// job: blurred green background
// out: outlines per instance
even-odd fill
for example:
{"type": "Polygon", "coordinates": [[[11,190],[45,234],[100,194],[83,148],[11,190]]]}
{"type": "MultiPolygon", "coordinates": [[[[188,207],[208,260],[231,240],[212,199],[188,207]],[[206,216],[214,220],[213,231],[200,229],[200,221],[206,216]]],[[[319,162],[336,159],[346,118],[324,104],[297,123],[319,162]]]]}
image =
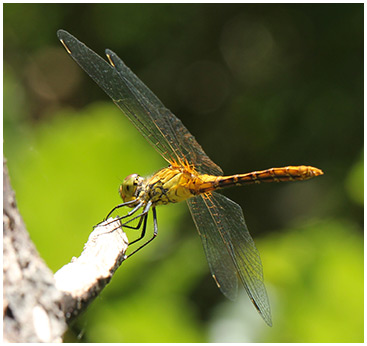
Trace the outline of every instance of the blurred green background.
{"type": "Polygon", "coordinates": [[[158,208],[159,236],[151,245],[123,264],[111,282],[66,335],[67,341],[115,342],[363,342],[363,4],[238,4],[234,5],[214,4],[78,4],[4,4],[4,151],[19,208],[32,238],[45,262],[55,271],[79,254],[92,228],[120,201],[117,190],[123,178],[131,173],[152,174],[166,164],[103,92],[70,58],[56,38],[56,30],[64,28],[101,55],[109,48],[116,52],[126,63],[183,122],[209,155],[228,174],[264,169],[276,166],[306,164],[324,169],[324,176],[305,182],[260,185],[229,189],[223,192],[242,206],[248,226],[262,257],[265,279],[273,314],[273,328],[267,327],[250,303],[242,288],[237,302],[228,301],[221,295],[210,275],[200,241],[185,203],[158,208]]]}

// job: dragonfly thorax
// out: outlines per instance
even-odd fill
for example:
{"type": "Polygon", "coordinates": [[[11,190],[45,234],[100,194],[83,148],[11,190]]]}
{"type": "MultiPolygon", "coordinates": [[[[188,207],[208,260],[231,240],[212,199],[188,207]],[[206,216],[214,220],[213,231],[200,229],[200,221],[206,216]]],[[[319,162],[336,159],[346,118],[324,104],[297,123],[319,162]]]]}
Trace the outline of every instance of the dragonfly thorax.
{"type": "Polygon", "coordinates": [[[150,202],[154,205],[162,205],[180,202],[197,195],[196,186],[198,178],[194,171],[189,171],[181,167],[179,168],[170,166],[159,171],[150,177],[144,178],[136,174],[132,174],[125,178],[119,189],[120,195],[124,202],[130,202],[136,200],[137,203],[133,203],[130,206],[134,207],[138,202],[150,202]]]}

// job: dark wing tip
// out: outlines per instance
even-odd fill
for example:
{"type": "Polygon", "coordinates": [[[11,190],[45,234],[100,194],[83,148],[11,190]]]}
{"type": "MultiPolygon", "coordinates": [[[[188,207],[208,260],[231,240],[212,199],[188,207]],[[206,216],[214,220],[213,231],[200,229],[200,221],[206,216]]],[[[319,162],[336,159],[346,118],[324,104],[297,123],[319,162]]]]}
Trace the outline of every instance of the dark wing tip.
{"type": "Polygon", "coordinates": [[[110,64],[114,67],[118,64],[118,60],[117,60],[118,58],[116,54],[112,51],[109,49],[105,49],[105,53],[107,57],[110,64]]]}
{"type": "Polygon", "coordinates": [[[57,36],[60,41],[66,50],[71,56],[72,54],[72,52],[69,46],[70,43],[77,42],[77,39],[69,33],[66,31],[62,29],[61,29],[57,31],[57,36]]]}
{"type": "Polygon", "coordinates": [[[113,51],[109,49],[105,49],[105,54],[108,55],[115,56],[116,55],[113,51]]]}
{"type": "Polygon", "coordinates": [[[123,68],[127,68],[126,66],[121,59],[121,58],[117,57],[119,56],[111,50],[109,49],[105,49],[105,53],[111,65],[115,67],[117,66],[120,70],[123,68]]]}

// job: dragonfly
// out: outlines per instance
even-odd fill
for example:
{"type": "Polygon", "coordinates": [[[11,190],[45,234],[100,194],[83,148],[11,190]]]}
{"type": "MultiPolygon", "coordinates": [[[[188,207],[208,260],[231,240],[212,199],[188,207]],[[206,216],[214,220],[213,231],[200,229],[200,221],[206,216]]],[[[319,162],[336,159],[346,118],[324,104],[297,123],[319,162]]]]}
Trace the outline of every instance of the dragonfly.
{"type": "Polygon", "coordinates": [[[117,209],[124,207],[132,209],[119,219],[130,218],[121,226],[142,231],[139,238],[129,244],[142,240],[146,234],[148,214],[152,211],[153,219],[153,236],[137,249],[134,253],[152,241],[158,233],[156,206],[186,201],[200,237],[213,279],[220,290],[228,298],[233,300],[237,297],[238,280],[240,280],[256,310],[268,325],[272,325],[271,311],[268,297],[264,282],[263,268],[259,252],[247,228],[242,210],[240,206],[216,190],[228,187],[264,182],[276,182],[306,180],[323,174],[323,170],[310,166],[291,166],[269,169],[242,174],[224,176],[222,169],[209,158],[194,137],[183,124],[125,64],[113,51],[105,49],[108,62],[66,31],[58,30],[57,35],[67,52],[94,81],[98,84],[135,126],[145,138],[170,165],[160,170],[151,176],[144,178],[137,174],[130,174],[123,181],[118,190],[123,202],[112,209],[107,218],[117,209]],[[131,226],[132,220],[136,220],[137,226],[131,226]]]}

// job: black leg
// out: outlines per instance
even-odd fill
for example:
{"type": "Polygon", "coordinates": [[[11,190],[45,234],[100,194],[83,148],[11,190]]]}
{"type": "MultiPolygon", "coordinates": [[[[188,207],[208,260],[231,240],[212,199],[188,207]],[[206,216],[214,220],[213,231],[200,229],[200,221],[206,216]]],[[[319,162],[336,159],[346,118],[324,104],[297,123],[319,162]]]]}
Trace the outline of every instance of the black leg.
{"type": "MultiPolygon", "coordinates": [[[[125,257],[128,258],[137,252],[151,242],[157,236],[158,232],[158,228],[156,210],[154,206],[152,209],[153,212],[153,216],[154,230],[152,238],[145,243],[137,249],[125,257]]],[[[146,224],[147,216],[144,221],[143,231],[142,232],[142,236],[138,239],[133,242],[135,242],[138,240],[142,239],[144,237],[146,229],[146,224]]]]}
{"type": "MultiPolygon", "coordinates": [[[[142,231],[140,237],[133,241],[129,243],[129,246],[135,243],[140,240],[144,237],[146,232],[146,228],[147,222],[148,214],[145,214],[141,219],[139,222],[140,225],[142,219],[144,218],[144,222],[142,231]]],[[[138,228],[139,227],[135,228],[138,229],[138,228]]]]}
{"type": "MultiPolygon", "coordinates": [[[[121,217],[117,217],[117,219],[121,221],[121,220],[131,216],[139,209],[143,206],[143,202],[141,202],[133,209],[125,215],[121,217]]],[[[115,210],[121,207],[127,206],[128,205],[132,203],[128,202],[125,204],[121,204],[117,206],[109,213],[107,217],[115,210]]],[[[142,213],[127,222],[126,224],[130,222],[143,215],[143,213],[142,213]]],[[[107,225],[111,223],[116,221],[116,219],[115,219],[110,222],[105,225],[107,225]]],[[[131,228],[133,227],[126,226],[127,228],[131,228]]],[[[134,229],[136,229],[137,228],[132,228],[134,229]]],[[[102,221],[103,222],[106,220],[102,221]]]]}
{"type": "MultiPolygon", "coordinates": [[[[148,203],[145,207],[141,213],[121,225],[123,226],[132,229],[136,229],[140,228],[143,216],[147,214],[148,213],[151,206],[151,203],[148,203]],[[139,218],[140,218],[139,222],[137,226],[130,226],[126,225],[139,218]]],[[[126,215],[121,217],[118,217],[119,220],[121,220],[127,217],[131,216],[141,207],[143,203],[141,203],[130,212],[126,215]]]]}
{"type": "MultiPolygon", "coordinates": [[[[105,220],[107,220],[112,213],[116,210],[125,206],[127,206],[131,204],[136,203],[136,202],[134,199],[133,201],[125,202],[120,204],[116,206],[110,211],[105,220]]],[[[129,213],[131,213],[130,215],[134,213],[133,211],[135,210],[135,211],[140,208],[135,208],[129,213]]],[[[142,203],[139,203],[140,207],[142,206],[142,203]]]]}
{"type": "MultiPolygon", "coordinates": [[[[94,228],[98,226],[109,218],[110,215],[116,210],[123,207],[128,206],[132,204],[137,201],[128,201],[130,202],[125,202],[118,205],[113,208],[109,213],[106,218],[93,227],[94,228]]],[[[143,203],[139,203],[137,207],[136,207],[126,215],[125,216],[120,218],[120,220],[133,214],[143,205],[143,203]]],[[[113,222],[116,220],[112,221],[113,222]]]]}
{"type": "MultiPolygon", "coordinates": [[[[121,227],[125,227],[131,229],[139,229],[143,220],[144,214],[145,216],[148,212],[151,205],[151,203],[148,203],[146,207],[144,209],[142,213],[136,216],[124,224],[121,224],[121,226],[107,232],[108,233],[113,232],[119,228],[121,227]],[[140,218],[139,222],[138,222],[137,226],[128,226],[127,224],[136,219],[140,218]]],[[[141,202],[133,209],[125,215],[121,217],[116,218],[109,222],[105,224],[106,226],[117,221],[115,220],[121,220],[133,215],[135,213],[143,206],[143,202],[141,202]]],[[[119,205],[114,208],[109,214],[110,215],[115,209],[131,204],[131,202],[127,202],[119,205]]],[[[100,225],[103,221],[101,222],[92,228],[94,228],[100,225]]]]}
{"type": "Polygon", "coordinates": [[[127,228],[136,230],[140,228],[141,226],[141,224],[145,216],[147,216],[148,212],[142,212],[142,213],[127,221],[126,223],[122,224],[122,227],[126,227],[127,228]],[[140,218],[138,224],[135,226],[129,226],[128,224],[133,221],[137,219],[140,218]]]}

